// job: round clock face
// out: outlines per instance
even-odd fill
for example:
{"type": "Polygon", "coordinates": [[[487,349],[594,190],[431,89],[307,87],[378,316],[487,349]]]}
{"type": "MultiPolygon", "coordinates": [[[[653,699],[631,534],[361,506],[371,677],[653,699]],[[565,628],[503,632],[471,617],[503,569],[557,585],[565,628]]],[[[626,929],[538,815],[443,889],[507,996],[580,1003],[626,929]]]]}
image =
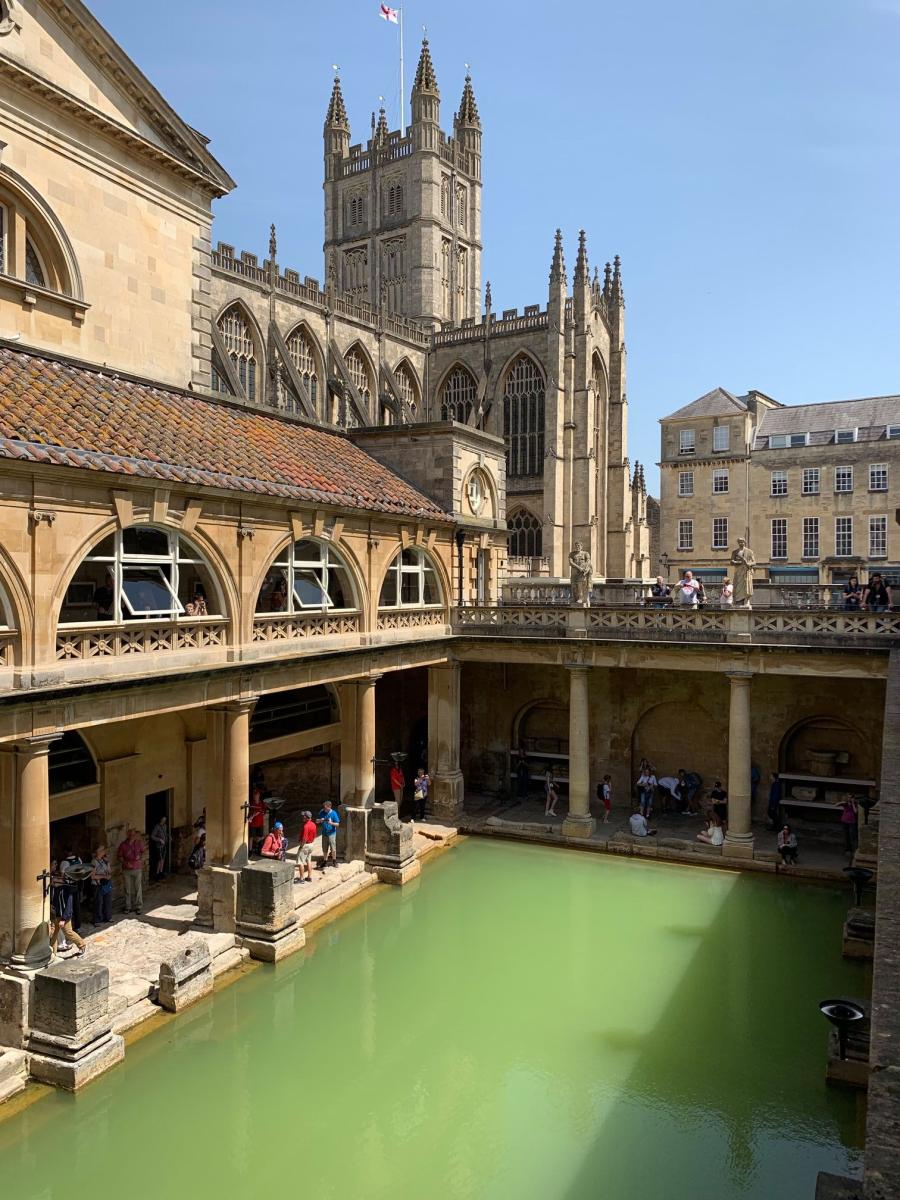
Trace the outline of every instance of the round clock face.
{"type": "Polygon", "coordinates": [[[485,485],[479,472],[475,471],[469,477],[467,484],[467,497],[470,508],[475,515],[479,514],[484,506],[485,498],[485,485]]]}

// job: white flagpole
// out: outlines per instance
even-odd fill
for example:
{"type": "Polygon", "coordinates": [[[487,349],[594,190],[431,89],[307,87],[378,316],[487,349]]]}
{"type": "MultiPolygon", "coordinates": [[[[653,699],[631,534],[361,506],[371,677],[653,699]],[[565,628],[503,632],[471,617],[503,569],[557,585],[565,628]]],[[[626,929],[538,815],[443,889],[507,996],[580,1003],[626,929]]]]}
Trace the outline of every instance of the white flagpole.
{"type": "Polygon", "coordinates": [[[400,90],[400,99],[399,103],[400,117],[400,133],[402,138],[405,132],[405,104],[404,81],[403,22],[403,9],[399,7],[399,47],[400,63],[399,68],[400,90]]]}

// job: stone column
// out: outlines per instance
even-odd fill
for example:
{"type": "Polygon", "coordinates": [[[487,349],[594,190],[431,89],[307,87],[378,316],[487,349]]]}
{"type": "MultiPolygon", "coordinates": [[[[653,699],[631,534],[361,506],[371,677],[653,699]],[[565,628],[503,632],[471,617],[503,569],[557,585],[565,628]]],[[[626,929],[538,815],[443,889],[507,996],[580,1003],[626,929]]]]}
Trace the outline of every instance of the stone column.
{"type": "Polygon", "coordinates": [[[589,838],[595,829],[595,822],[590,813],[589,701],[588,692],[590,675],[588,666],[579,665],[568,666],[570,681],[569,725],[569,810],[562,827],[563,836],[589,838]]]}
{"type": "Polygon", "coordinates": [[[751,828],[751,699],[750,686],[752,675],[748,672],[728,673],[730,692],[728,758],[728,827],[725,838],[724,852],[726,856],[753,858],[754,840],[751,828]]]}
{"type": "Polygon", "coordinates": [[[207,796],[207,860],[210,865],[240,867],[248,861],[248,849],[246,841],[247,819],[246,805],[249,798],[249,735],[250,715],[257,700],[253,698],[238,700],[208,711],[207,762],[208,777],[207,796]]]}
{"type": "Polygon", "coordinates": [[[376,752],[376,684],[381,675],[374,674],[357,682],[357,729],[356,762],[357,778],[355,796],[355,806],[369,808],[374,804],[375,778],[374,760],[376,752]]]}
{"type": "Polygon", "coordinates": [[[19,972],[32,972],[46,967],[52,959],[47,930],[48,902],[44,892],[44,881],[40,878],[50,867],[48,754],[51,744],[59,738],[59,733],[23,739],[15,744],[12,904],[12,939],[10,969],[19,972]]]}
{"type": "Polygon", "coordinates": [[[458,661],[428,668],[428,769],[432,779],[430,801],[435,820],[453,825],[461,819],[464,809],[464,781],[460,766],[460,701],[461,665],[458,661]]]}

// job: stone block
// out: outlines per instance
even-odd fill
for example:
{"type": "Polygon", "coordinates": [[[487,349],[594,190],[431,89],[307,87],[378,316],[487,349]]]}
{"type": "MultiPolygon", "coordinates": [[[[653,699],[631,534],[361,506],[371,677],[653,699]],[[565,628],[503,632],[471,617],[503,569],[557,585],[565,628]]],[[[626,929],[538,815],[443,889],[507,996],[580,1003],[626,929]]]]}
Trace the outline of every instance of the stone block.
{"type": "Polygon", "coordinates": [[[24,1045],[30,1020],[30,1013],[33,988],[33,980],[28,977],[8,974],[0,974],[0,1045],[21,1049],[24,1045]]]}
{"type": "Polygon", "coordinates": [[[376,878],[381,882],[396,886],[403,886],[421,874],[421,862],[415,858],[401,867],[379,866],[375,868],[376,878]]]}
{"type": "MultiPolygon", "coordinates": [[[[370,814],[368,828],[368,842],[366,854],[366,866],[386,882],[404,883],[403,870],[414,859],[414,849],[413,844],[414,832],[412,824],[400,822],[397,804],[392,801],[374,805],[370,814]],[[384,869],[383,877],[380,869],[384,869]]],[[[406,878],[413,877],[408,872],[406,878]]]]}
{"type": "Polygon", "coordinates": [[[204,939],[195,938],[182,945],[177,954],[160,964],[158,1004],[169,1012],[178,1012],[213,991],[212,961],[208,945],[204,939]]]}
{"type": "Polygon", "coordinates": [[[235,933],[239,881],[239,872],[227,867],[204,867],[197,875],[198,911],[194,921],[200,928],[212,928],[218,932],[235,933]]]}
{"type": "Polygon", "coordinates": [[[825,1172],[820,1172],[817,1178],[815,1200],[863,1200],[862,1180],[855,1180],[825,1172]]]}
{"type": "Polygon", "coordinates": [[[875,909],[854,907],[849,910],[843,929],[842,951],[845,958],[874,959],[875,927],[875,909]]]}
{"type": "Polygon", "coordinates": [[[31,1030],[27,1040],[31,1076],[39,1081],[70,1090],[76,1090],[121,1060],[124,1055],[124,1041],[112,1033],[108,999],[109,975],[107,967],[78,960],[55,963],[35,976],[31,1018],[31,1030]]]}
{"type": "Polygon", "coordinates": [[[27,1056],[21,1049],[6,1049],[0,1048],[0,1104],[23,1090],[27,1084],[28,1074],[27,1056]]]}
{"type": "Polygon", "coordinates": [[[294,866],[290,862],[264,861],[249,864],[241,869],[236,931],[244,947],[248,949],[252,958],[273,963],[305,945],[305,933],[297,923],[294,906],[293,884],[294,866]]]}
{"type": "Polygon", "coordinates": [[[337,853],[339,858],[345,861],[364,861],[366,853],[368,820],[369,810],[363,807],[353,807],[343,806],[341,823],[338,828],[337,837],[337,853]]]}

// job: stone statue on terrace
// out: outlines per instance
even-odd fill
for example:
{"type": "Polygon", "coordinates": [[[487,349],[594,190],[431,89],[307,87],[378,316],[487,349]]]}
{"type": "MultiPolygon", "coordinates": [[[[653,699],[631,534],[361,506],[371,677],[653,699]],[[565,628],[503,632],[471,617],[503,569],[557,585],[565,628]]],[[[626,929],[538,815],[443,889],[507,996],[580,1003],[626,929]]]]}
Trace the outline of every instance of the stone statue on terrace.
{"type": "Polygon", "coordinates": [[[584,549],[582,542],[576,541],[568,559],[571,569],[570,581],[571,591],[571,602],[572,606],[588,608],[590,604],[590,593],[593,571],[591,559],[589,555],[584,549]]]}
{"type": "Polygon", "coordinates": [[[743,537],[739,537],[737,546],[733,551],[730,558],[730,562],[733,567],[733,602],[735,608],[740,607],[750,608],[753,594],[753,570],[755,566],[755,556],[743,537]]]}

